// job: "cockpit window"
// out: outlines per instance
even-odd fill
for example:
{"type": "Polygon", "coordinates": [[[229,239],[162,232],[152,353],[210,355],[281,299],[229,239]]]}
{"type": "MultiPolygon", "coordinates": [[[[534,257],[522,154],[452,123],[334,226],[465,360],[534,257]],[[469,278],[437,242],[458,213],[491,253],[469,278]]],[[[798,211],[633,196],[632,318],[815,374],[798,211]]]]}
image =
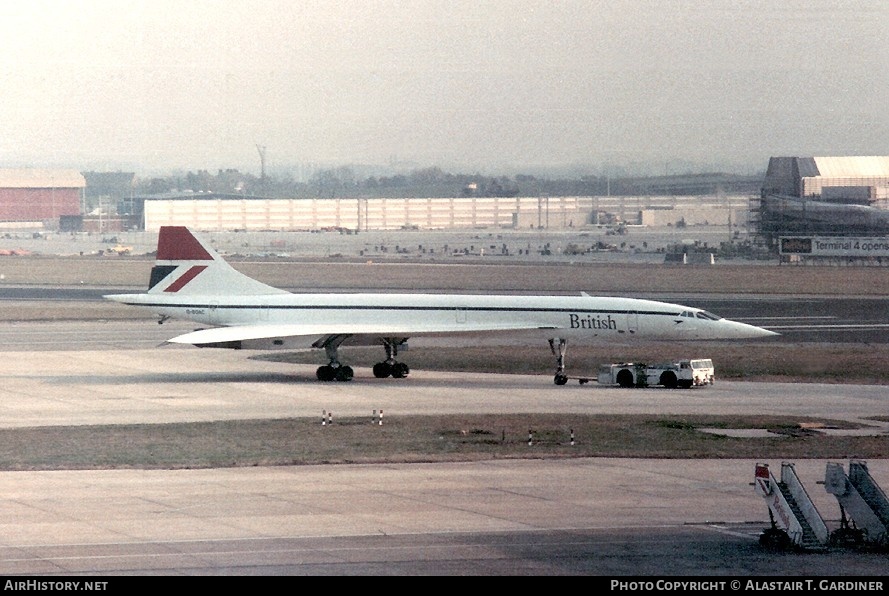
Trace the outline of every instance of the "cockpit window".
{"type": "Polygon", "coordinates": [[[722,318],[706,311],[697,311],[696,314],[697,318],[708,320],[712,320],[717,321],[722,318]]]}

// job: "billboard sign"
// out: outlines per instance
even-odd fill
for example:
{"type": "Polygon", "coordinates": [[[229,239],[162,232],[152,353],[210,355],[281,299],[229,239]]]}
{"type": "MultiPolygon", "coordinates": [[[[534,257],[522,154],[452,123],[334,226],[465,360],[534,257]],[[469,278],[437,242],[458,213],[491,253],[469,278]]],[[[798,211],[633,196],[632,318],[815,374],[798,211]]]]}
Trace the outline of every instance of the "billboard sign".
{"type": "Polygon", "coordinates": [[[779,253],[783,255],[798,255],[832,257],[889,257],[889,237],[827,237],[812,236],[808,237],[779,237],[779,253]]]}

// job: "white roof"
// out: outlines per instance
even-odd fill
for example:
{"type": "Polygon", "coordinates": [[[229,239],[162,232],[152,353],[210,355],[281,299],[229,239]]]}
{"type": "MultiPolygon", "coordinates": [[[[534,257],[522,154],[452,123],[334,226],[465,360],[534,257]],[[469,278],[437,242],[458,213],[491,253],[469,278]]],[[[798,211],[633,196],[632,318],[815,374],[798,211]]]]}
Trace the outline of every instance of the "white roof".
{"type": "Polygon", "coordinates": [[[853,178],[876,177],[889,177],[889,156],[847,156],[843,157],[813,157],[821,178],[853,178]]]}
{"type": "Polygon", "coordinates": [[[86,184],[85,178],[79,171],[71,169],[36,169],[14,168],[0,168],[0,188],[84,188],[86,184]]]}

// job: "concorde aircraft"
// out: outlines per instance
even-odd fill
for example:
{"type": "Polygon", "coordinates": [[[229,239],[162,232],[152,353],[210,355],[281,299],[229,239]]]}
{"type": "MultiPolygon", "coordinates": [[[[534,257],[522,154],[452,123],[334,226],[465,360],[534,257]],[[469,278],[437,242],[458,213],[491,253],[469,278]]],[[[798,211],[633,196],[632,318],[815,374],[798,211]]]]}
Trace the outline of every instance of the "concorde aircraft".
{"type": "Polygon", "coordinates": [[[350,381],[354,370],[339,360],[338,349],[342,344],[383,346],[386,358],[372,367],[375,378],[408,377],[410,367],[397,359],[399,347],[404,347],[409,337],[432,335],[474,336],[479,334],[518,333],[548,341],[558,364],[553,382],[561,386],[569,380],[563,363],[568,341],[580,343],[603,342],[631,337],[657,339],[739,339],[762,338],[778,334],[755,326],[727,320],[700,309],[655,301],[617,297],[594,297],[582,292],[572,296],[538,296],[396,293],[315,293],[297,294],[270,286],[234,270],[210,245],[183,226],[165,226],[160,228],[156,258],[147,293],[107,295],[106,299],[155,311],[161,322],[173,316],[212,326],[174,337],[167,342],[207,347],[242,349],[294,349],[309,346],[325,350],[329,362],[316,370],[320,381],[350,381]]]}

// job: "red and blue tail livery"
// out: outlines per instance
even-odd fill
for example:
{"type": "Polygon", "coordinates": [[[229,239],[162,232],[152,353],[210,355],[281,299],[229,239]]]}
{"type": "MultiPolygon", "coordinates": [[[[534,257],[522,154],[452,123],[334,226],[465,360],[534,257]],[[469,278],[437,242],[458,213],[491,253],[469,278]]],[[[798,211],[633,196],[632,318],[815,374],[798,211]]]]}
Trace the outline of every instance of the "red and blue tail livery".
{"type": "Polygon", "coordinates": [[[156,262],[151,271],[148,294],[233,294],[244,295],[281,294],[286,292],[261,283],[240,273],[233,268],[208,244],[197,239],[188,228],[180,226],[167,226],[161,228],[159,234],[156,262]]]}

